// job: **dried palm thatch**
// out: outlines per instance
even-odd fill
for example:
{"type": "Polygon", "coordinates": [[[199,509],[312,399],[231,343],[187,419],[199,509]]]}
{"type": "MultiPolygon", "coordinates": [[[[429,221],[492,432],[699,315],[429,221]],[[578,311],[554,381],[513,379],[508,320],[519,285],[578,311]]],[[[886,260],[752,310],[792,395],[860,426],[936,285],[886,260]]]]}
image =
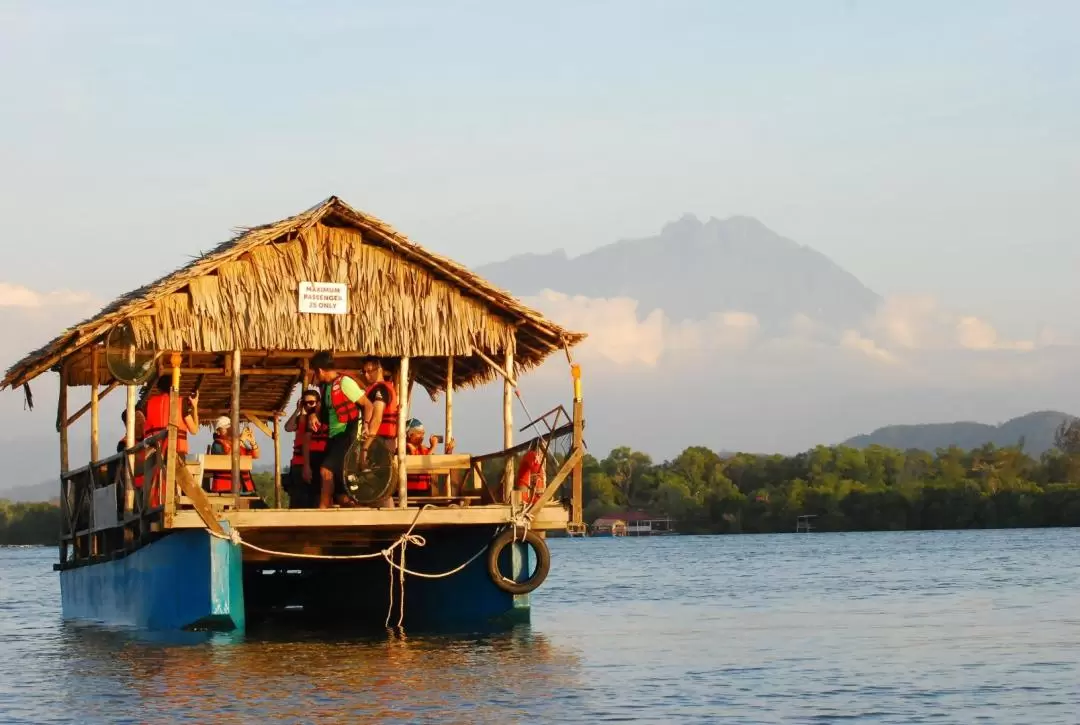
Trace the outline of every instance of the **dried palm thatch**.
{"type": "MultiPolygon", "coordinates": [[[[226,372],[228,354],[235,349],[243,351],[242,367],[252,378],[244,408],[266,414],[285,406],[307,359],[317,349],[413,359],[414,379],[434,396],[446,386],[446,357],[455,357],[453,386],[474,386],[491,380],[497,374],[475,351],[494,357],[512,346],[518,373],[533,368],[552,353],[579,343],[586,336],[565,330],[455,262],[421,248],[383,222],[332,197],[295,217],[247,230],[165,277],[120,297],[95,316],[75,326],[13,365],[0,382],[0,388],[22,386],[48,370],[65,371],[69,385],[91,384],[91,355],[103,354],[103,337],[120,322],[129,321],[142,348],[183,353],[183,367],[206,371],[186,378],[186,388],[199,385],[207,413],[228,409],[228,381],[213,372],[226,372]],[[345,282],[349,291],[348,315],[299,314],[297,292],[300,281],[345,282]],[[289,367],[297,374],[280,374],[289,367]]],[[[97,383],[106,384],[113,379],[102,363],[97,383]]]]}

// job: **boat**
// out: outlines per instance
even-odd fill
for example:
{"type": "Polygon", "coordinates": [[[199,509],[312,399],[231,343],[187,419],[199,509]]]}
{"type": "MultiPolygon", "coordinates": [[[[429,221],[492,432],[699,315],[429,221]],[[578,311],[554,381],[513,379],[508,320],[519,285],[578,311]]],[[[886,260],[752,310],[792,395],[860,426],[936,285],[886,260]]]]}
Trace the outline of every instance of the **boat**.
{"type": "Polygon", "coordinates": [[[462,266],[413,242],[386,223],[333,196],[296,216],[249,229],[157,280],[139,287],[11,366],[0,387],[22,392],[33,410],[31,384],[47,373],[58,375],[59,492],[62,511],[58,571],[64,618],[152,630],[245,630],[249,622],[291,616],[393,627],[483,626],[529,619],[532,593],[550,571],[546,531],[581,530],[584,429],[581,371],[571,352],[586,335],[564,329],[462,266]],[[282,482],[282,423],[300,387],[311,378],[311,361],[319,351],[332,351],[336,366],[350,374],[375,355],[392,371],[401,412],[385,461],[356,460],[359,440],[350,447],[343,476],[372,495],[353,496],[353,506],[287,508],[282,482]],[[489,453],[408,454],[404,436],[410,403],[422,391],[445,404],[445,440],[452,440],[454,391],[491,383],[502,385],[500,450],[489,453]],[[563,406],[514,428],[518,378],[556,354],[567,356],[569,411],[563,406]],[[198,394],[200,424],[228,415],[233,443],[229,455],[177,455],[182,401],[198,394]],[[241,425],[255,426],[273,445],[273,486],[258,498],[243,494],[241,483],[254,467],[240,445],[241,425]],[[126,431],[115,455],[102,454],[100,403],[116,389],[126,390],[126,431]],[[164,379],[168,392],[168,426],[140,440],[135,437],[136,410],[164,379]],[[90,461],[70,467],[69,440],[79,427],[90,439],[90,461]],[[429,496],[409,495],[408,474],[429,474],[436,483],[429,496]],[[544,462],[542,476],[523,476],[514,469],[525,455],[544,462]],[[231,480],[231,491],[209,493],[202,481],[215,473],[231,480]],[[72,414],[68,397],[77,388],[89,389],[89,401],[72,414]]]}

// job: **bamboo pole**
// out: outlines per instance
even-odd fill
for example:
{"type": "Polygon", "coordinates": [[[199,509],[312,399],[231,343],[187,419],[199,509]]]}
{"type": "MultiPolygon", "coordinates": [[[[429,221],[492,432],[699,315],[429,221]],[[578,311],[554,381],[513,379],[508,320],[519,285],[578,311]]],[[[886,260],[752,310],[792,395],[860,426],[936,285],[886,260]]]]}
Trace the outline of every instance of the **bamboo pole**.
{"type": "MultiPolygon", "coordinates": [[[[514,369],[514,352],[513,339],[505,348],[504,370],[508,373],[504,376],[503,389],[503,449],[510,449],[513,445],[513,392],[514,386],[511,376],[514,369]]],[[[511,493],[513,489],[514,475],[514,461],[512,457],[507,457],[503,480],[503,500],[507,502],[511,501],[511,493]]]]}
{"type": "Polygon", "coordinates": [[[282,496],[281,453],[281,431],[279,418],[274,415],[273,422],[274,462],[274,508],[281,508],[282,496]]]}
{"type": "Polygon", "coordinates": [[[232,362],[231,369],[232,379],[231,402],[231,437],[232,449],[231,453],[232,471],[232,492],[235,497],[240,493],[240,442],[239,438],[240,410],[241,354],[239,349],[234,349],[232,353],[232,362]]]}
{"type": "MultiPolygon", "coordinates": [[[[447,362],[447,377],[445,399],[445,407],[444,452],[453,439],[453,390],[454,368],[454,357],[450,355],[447,362]]],[[[446,496],[452,496],[452,475],[448,474],[446,478],[446,496]]]]}
{"type": "Polygon", "coordinates": [[[100,372],[99,357],[96,352],[91,355],[91,371],[90,410],[90,458],[92,464],[100,459],[100,405],[98,380],[100,372]]]}
{"type": "MultiPolygon", "coordinates": [[[[581,389],[580,366],[573,364],[571,370],[574,383],[573,418],[573,430],[572,447],[575,452],[584,450],[583,435],[583,403],[581,389]]],[[[572,472],[571,523],[583,523],[583,457],[579,457],[576,461],[572,472]]]]}
{"type": "Polygon", "coordinates": [[[398,485],[399,507],[406,508],[408,504],[407,483],[407,469],[405,465],[406,445],[406,412],[408,408],[408,397],[409,357],[401,357],[397,382],[398,390],[398,407],[399,412],[397,424],[396,448],[398,468],[398,485]]]}
{"type": "Polygon", "coordinates": [[[164,528],[171,528],[175,509],[176,465],[179,458],[177,451],[178,429],[180,410],[176,377],[174,373],[174,381],[169,394],[169,420],[166,455],[164,459],[165,468],[164,473],[165,488],[164,492],[164,528]]]}
{"type": "MultiPolygon", "coordinates": [[[[92,403],[88,402],[68,418],[67,423],[68,427],[72,425],[80,418],[89,411],[92,403]]],[[[104,399],[110,393],[120,384],[115,380],[99,392],[99,401],[104,399]]]]}
{"type": "MultiPolygon", "coordinates": [[[[135,385],[126,385],[126,412],[125,449],[130,450],[135,444],[135,433],[136,399],[137,393],[135,385]]],[[[126,514],[134,511],[134,487],[135,465],[135,455],[128,453],[126,460],[126,466],[124,508],[126,514]]]]}
{"type": "Polygon", "coordinates": [[[60,379],[58,401],[57,426],[60,438],[60,469],[62,474],[67,473],[69,469],[67,409],[68,386],[67,381],[67,364],[62,364],[60,371],[60,379]]]}

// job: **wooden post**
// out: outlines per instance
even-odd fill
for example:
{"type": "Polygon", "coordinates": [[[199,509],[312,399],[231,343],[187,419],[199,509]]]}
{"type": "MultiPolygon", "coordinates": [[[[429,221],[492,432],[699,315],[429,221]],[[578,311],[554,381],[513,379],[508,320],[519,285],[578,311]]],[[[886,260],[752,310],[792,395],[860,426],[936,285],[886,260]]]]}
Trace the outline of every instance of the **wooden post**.
{"type": "MultiPolygon", "coordinates": [[[[137,392],[135,385],[126,385],[126,413],[125,448],[129,451],[135,444],[135,425],[137,392]]],[[[135,469],[135,454],[127,454],[126,465],[124,508],[125,513],[131,513],[134,509],[134,478],[136,474],[135,469]]]]}
{"type": "Polygon", "coordinates": [[[231,436],[232,450],[231,454],[232,478],[232,492],[235,497],[240,493],[240,443],[239,439],[240,411],[240,388],[241,354],[239,349],[234,349],[232,353],[232,364],[231,368],[232,378],[231,405],[231,436]]]}
{"type": "MultiPolygon", "coordinates": [[[[581,391],[580,368],[577,364],[570,366],[574,383],[573,418],[573,430],[572,447],[574,451],[583,450],[583,404],[581,391]]],[[[571,523],[583,523],[583,458],[579,458],[575,464],[572,473],[571,518],[571,523]]]]}
{"type": "Polygon", "coordinates": [[[273,418],[274,463],[274,508],[281,508],[282,502],[282,487],[281,464],[280,422],[276,414],[273,418]]]}
{"type": "Polygon", "coordinates": [[[408,403],[409,357],[401,357],[397,383],[399,412],[397,424],[397,434],[396,447],[398,467],[398,485],[399,507],[406,508],[408,503],[407,488],[407,470],[405,465],[406,445],[406,430],[408,403]]]}
{"type": "MultiPolygon", "coordinates": [[[[504,369],[507,374],[503,382],[503,444],[504,450],[513,447],[513,384],[510,377],[514,375],[514,341],[512,337],[505,350],[504,369]]],[[[510,502],[513,488],[514,476],[514,461],[512,457],[507,457],[503,480],[503,502],[510,502]]]]}
{"type": "Polygon", "coordinates": [[[173,383],[169,395],[169,421],[166,453],[164,460],[165,469],[163,478],[165,483],[164,497],[164,528],[171,528],[175,510],[176,468],[178,457],[177,451],[178,427],[181,413],[176,378],[174,374],[173,383]]]}
{"type": "MultiPolygon", "coordinates": [[[[454,369],[454,357],[449,355],[447,365],[447,375],[445,399],[445,407],[444,454],[447,447],[453,439],[453,403],[454,369]]],[[[446,476],[446,491],[445,495],[449,496],[453,495],[452,490],[452,482],[453,474],[451,473],[446,476]]]]}
{"type": "Polygon", "coordinates": [[[91,347],[91,370],[90,411],[91,420],[90,425],[91,440],[90,447],[90,457],[91,463],[96,463],[100,458],[99,436],[100,432],[100,420],[99,416],[100,408],[98,376],[100,372],[100,363],[96,344],[91,347]]]}
{"type": "Polygon", "coordinates": [[[60,379],[58,401],[57,426],[60,439],[60,470],[62,474],[68,473],[69,467],[69,461],[67,420],[68,372],[66,363],[62,363],[60,371],[60,379]]]}

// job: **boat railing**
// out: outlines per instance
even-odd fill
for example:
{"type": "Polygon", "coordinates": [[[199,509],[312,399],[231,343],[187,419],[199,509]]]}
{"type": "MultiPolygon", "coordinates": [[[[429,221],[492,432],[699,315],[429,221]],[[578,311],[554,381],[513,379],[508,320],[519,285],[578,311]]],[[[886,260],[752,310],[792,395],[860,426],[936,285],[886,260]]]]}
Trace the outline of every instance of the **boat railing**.
{"type": "Polygon", "coordinates": [[[61,474],[60,481],[61,528],[59,543],[59,557],[61,566],[80,560],[93,559],[140,545],[152,532],[160,527],[164,509],[160,499],[162,459],[157,446],[168,434],[164,430],[122,451],[61,474]],[[140,476],[138,459],[142,458],[140,476]],[[143,485],[136,486],[137,476],[143,485]]]}
{"type": "Polygon", "coordinates": [[[472,457],[472,474],[484,493],[486,502],[514,503],[515,471],[520,470],[522,460],[528,452],[534,451],[543,458],[544,475],[542,480],[546,483],[553,482],[573,453],[571,449],[575,425],[571,422],[537,435],[521,443],[507,449],[472,457]]]}

